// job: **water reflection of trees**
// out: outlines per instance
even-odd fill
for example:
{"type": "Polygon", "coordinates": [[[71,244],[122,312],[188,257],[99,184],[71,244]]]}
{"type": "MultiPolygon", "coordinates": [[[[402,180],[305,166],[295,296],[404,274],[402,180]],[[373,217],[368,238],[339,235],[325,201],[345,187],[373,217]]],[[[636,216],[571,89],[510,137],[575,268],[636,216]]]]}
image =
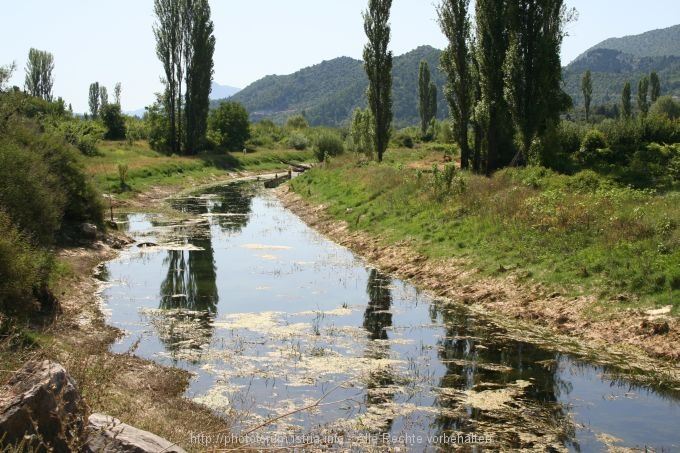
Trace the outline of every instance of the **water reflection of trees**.
{"type": "Polygon", "coordinates": [[[439,308],[446,330],[446,336],[438,342],[440,360],[446,366],[446,371],[440,382],[440,388],[455,390],[451,392],[442,392],[435,403],[443,409],[434,422],[439,434],[475,433],[479,434],[493,434],[495,440],[510,448],[528,448],[520,440],[519,432],[527,432],[553,439],[560,443],[569,444],[578,451],[579,446],[570,442],[575,437],[575,429],[566,412],[557,402],[560,395],[571,391],[571,384],[560,379],[557,367],[560,355],[530,344],[510,340],[496,328],[480,322],[466,310],[461,308],[439,308]],[[518,381],[528,381],[532,384],[523,390],[524,394],[512,403],[515,407],[492,413],[464,405],[461,399],[464,391],[479,391],[501,389],[518,381]]]}
{"type": "MultiPolygon", "coordinates": [[[[388,342],[379,340],[388,340],[387,330],[392,326],[392,315],[391,311],[392,297],[390,288],[391,278],[371,268],[369,274],[366,291],[369,299],[364,315],[363,327],[367,330],[370,341],[366,346],[365,357],[372,359],[386,359],[390,357],[390,348],[388,342]]],[[[381,407],[391,402],[395,394],[394,387],[395,381],[393,372],[390,367],[379,366],[369,371],[367,378],[367,392],[365,402],[368,411],[376,411],[380,413],[381,407]]],[[[383,425],[374,427],[377,432],[389,432],[393,423],[393,418],[385,417],[383,425]]]]}
{"type": "Polygon", "coordinates": [[[161,316],[155,322],[159,337],[174,360],[184,359],[194,362],[199,360],[202,347],[211,341],[213,333],[213,323],[219,299],[217,284],[217,277],[211,233],[211,224],[216,224],[224,231],[232,232],[239,231],[248,223],[251,210],[251,205],[255,192],[253,186],[248,184],[231,184],[210,188],[199,195],[173,200],[172,205],[177,211],[197,217],[208,215],[212,221],[200,221],[200,219],[191,219],[170,229],[172,237],[169,242],[184,244],[169,251],[163,263],[167,274],[161,283],[159,308],[163,310],[161,316]]]}
{"type": "Polygon", "coordinates": [[[199,196],[188,197],[173,200],[171,204],[177,211],[198,216],[205,215],[210,215],[214,223],[218,224],[224,232],[238,232],[247,225],[250,219],[252,201],[256,193],[256,189],[253,183],[235,183],[213,187],[201,192],[199,196]]]}

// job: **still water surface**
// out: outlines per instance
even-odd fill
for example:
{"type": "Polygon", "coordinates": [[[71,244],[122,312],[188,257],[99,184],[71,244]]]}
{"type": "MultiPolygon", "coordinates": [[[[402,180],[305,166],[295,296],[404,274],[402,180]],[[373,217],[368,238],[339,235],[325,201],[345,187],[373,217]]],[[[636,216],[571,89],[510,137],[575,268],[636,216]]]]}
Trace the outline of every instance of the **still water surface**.
{"type": "Polygon", "coordinates": [[[612,377],[609,370],[545,348],[509,339],[502,329],[460,307],[448,306],[423,294],[409,284],[379,273],[344,249],[322,237],[281,206],[273,196],[251,184],[239,183],[210,189],[172,202],[175,208],[185,213],[188,220],[177,222],[146,214],[129,215],[127,232],[141,242],[159,244],[144,248],[134,247],[106,266],[104,276],[110,283],[103,295],[111,324],[124,330],[127,335],[111,348],[116,352],[134,351],[137,355],[189,370],[196,375],[186,395],[232,418],[234,433],[303,435],[318,448],[386,449],[400,447],[405,451],[450,450],[473,433],[479,442],[469,450],[528,448],[546,451],[600,451],[612,447],[680,451],[680,391],[640,388],[612,377]]]}

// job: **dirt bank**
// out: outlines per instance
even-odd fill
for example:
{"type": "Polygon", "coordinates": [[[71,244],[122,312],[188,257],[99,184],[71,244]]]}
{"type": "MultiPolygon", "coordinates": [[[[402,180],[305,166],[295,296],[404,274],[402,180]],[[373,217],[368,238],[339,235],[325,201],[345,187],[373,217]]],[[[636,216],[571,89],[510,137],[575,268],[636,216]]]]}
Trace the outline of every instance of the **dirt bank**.
{"type": "MultiPolygon", "coordinates": [[[[520,282],[520,276],[508,271],[496,278],[485,277],[466,266],[465,262],[454,260],[430,260],[414,251],[407,242],[387,244],[379,237],[372,236],[360,231],[352,231],[345,222],[332,219],[326,214],[324,205],[312,205],[283,185],[276,192],[283,204],[308,224],[334,241],[350,249],[378,268],[408,281],[440,298],[467,305],[474,311],[490,315],[493,320],[507,328],[520,339],[552,344],[563,350],[594,357],[599,361],[614,363],[634,372],[653,370],[667,382],[680,383],[680,370],[677,365],[680,354],[680,326],[677,319],[671,317],[666,309],[645,312],[631,309],[612,310],[606,313],[596,305],[594,297],[567,297],[540,285],[520,282]]],[[[611,300],[612,304],[621,304],[620,300],[611,300]]]]}

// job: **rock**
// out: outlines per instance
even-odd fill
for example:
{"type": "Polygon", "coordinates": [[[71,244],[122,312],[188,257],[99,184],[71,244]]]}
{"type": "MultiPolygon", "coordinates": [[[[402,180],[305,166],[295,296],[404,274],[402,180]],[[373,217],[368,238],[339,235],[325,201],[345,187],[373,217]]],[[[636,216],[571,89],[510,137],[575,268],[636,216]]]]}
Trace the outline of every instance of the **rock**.
{"type": "MultiPolygon", "coordinates": [[[[3,442],[5,446],[15,444],[27,436],[30,444],[38,451],[68,452],[78,443],[84,427],[87,409],[74,381],[60,364],[46,360],[41,362],[30,362],[14,374],[10,380],[0,390],[0,438],[5,437],[3,442]]],[[[30,449],[25,444],[25,450],[30,449]]]]}
{"type": "Polygon", "coordinates": [[[185,450],[154,434],[135,428],[107,415],[97,413],[90,416],[88,429],[90,432],[87,445],[86,452],[119,453],[186,453],[185,450]]]}
{"type": "Polygon", "coordinates": [[[83,223],[80,227],[83,236],[88,239],[96,239],[98,235],[98,229],[96,225],[89,223],[83,223]]]}

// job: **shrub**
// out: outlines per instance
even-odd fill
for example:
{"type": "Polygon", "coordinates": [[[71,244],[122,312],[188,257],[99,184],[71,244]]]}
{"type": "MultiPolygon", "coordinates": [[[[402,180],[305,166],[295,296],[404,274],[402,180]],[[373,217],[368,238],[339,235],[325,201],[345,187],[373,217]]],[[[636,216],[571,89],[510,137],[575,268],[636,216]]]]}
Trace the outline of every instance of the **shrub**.
{"type": "Polygon", "coordinates": [[[13,313],[25,311],[33,300],[34,292],[45,285],[49,274],[50,262],[49,255],[33,246],[28,237],[16,228],[7,214],[0,210],[0,273],[3,277],[0,281],[0,311],[13,313]]]}
{"type": "Polygon", "coordinates": [[[304,129],[308,127],[308,123],[306,118],[301,114],[298,114],[291,116],[287,119],[286,124],[286,128],[291,129],[304,129]]]}
{"type": "Polygon", "coordinates": [[[246,142],[251,137],[249,118],[248,113],[242,105],[236,102],[222,102],[217,109],[212,110],[208,119],[208,127],[212,133],[211,137],[217,141],[217,144],[231,151],[239,151],[243,149],[246,142]]]}
{"type": "Polygon", "coordinates": [[[337,133],[327,131],[323,131],[316,137],[314,151],[316,158],[321,162],[325,161],[327,156],[336,156],[342,154],[344,151],[344,145],[342,140],[337,133]]]}
{"type": "Polygon", "coordinates": [[[672,96],[660,96],[657,100],[650,108],[649,113],[649,118],[661,118],[670,120],[674,120],[680,118],[680,102],[675,101],[672,96]]]}
{"type": "Polygon", "coordinates": [[[104,126],[94,121],[73,119],[59,121],[47,127],[47,129],[59,134],[63,136],[66,141],[77,148],[83,155],[92,156],[98,154],[97,145],[104,136],[105,132],[104,126]]]}
{"type": "Polygon", "coordinates": [[[120,105],[116,104],[107,104],[101,108],[100,113],[102,121],[107,129],[107,131],[104,136],[107,140],[121,140],[126,138],[126,123],[125,118],[122,114],[120,105]]]}
{"type": "Polygon", "coordinates": [[[297,132],[293,132],[288,139],[288,147],[298,150],[305,150],[309,144],[309,140],[304,134],[297,132]]]}

